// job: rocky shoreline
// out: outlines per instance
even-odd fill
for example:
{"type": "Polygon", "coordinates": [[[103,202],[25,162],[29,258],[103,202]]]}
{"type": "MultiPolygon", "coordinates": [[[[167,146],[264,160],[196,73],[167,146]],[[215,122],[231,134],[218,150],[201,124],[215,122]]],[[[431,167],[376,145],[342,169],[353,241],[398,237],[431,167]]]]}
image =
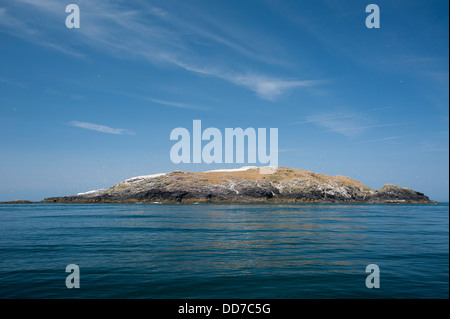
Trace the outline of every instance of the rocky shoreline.
{"type": "Polygon", "coordinates": [[[387,184],[379,190],[372,189],[348,177],[340,176],[330,176],[297,169],[280,168],[273,174],[260,174],[259,168],[252,167],[235,170],[223,170],[204,172],[194,172],[176,171],[169,173],[135,177],[119,183],[107,189],[99,190],[68,196],[46,198],[40,202],[47,203],[436,203],[420,192],[398,186],[387,184]]]}

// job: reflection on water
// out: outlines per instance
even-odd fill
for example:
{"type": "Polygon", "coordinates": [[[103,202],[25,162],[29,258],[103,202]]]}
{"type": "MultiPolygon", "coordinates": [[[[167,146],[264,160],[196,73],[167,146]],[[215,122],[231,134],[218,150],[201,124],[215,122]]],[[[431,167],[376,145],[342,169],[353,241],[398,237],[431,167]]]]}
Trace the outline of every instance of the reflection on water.
{"type": "MultiPolygon", "coordinates": [[[[330,272],[330,265],[347,266],[355,262],[337,259],[338,254],[345,259],[345,254],[361,242],[366,235],[362,232],[366,227],[355,217],[343,217],[333,211],[322,211],[319,216],[314,216],[313,212],[303,211],[294,206],[281,206],[275,215],[273,210],[265,211],[264,206],[232,207],[225,209],[221,206],[204,206],[199,209],[195,206],[195,214],[189,211],[168,212],[158,217],[152,214],[153,218],[138,218],[138,216],[146,216],[144,212],[121,212],[120,218],[114,219],[111,225],[127,230],[131,229],[135,231],[123,232],[122,239],[130,249],[122,259],[130,263],[153,263],[157,257],[159,263],[165,261],[164,266],[177,270],[202,273],[215,272],[222,274],[241,273],[249,274],[253,272],[270,274],[275,268],[291,273],[311,272],[311,267],[324,266],[324,271],[330,272]],[[163,246],[167,241],[171,243],[170,247],[163,246]],[[137,235],[135,230],[145,230],[137,235]],[[135,218],[121,218],[125,215],[135,218]],[[327,256],[333,254],[332,260],[327,256]],[[135,247],[141,247],[137,252],[135,247]]],[[[335,267],[334,271],[343,271],[335,267]]]]}
{"type": "Polygon", "coordinates": [[[82,272],[83,290],[76,296],[86,298],[176,298],[180,297],[223,298],[352,298],[399,297],[403,298],[448,297],[448,205],[162,205],[88,205],[73,205],[40,204],[36,205],[0,205],[0,249],[2,256],[0,263],[0,295],[4,297],[46,298],[68,297],[63,287],[65,265],[72,263],[78,264],[82,272]],[[365,286],[365,267],[372,262],[378,264],[383,274],[383,293],[369,291],[365,286]],[[42,287],[25,288],[32,276],[41,276],[42,287]]]}

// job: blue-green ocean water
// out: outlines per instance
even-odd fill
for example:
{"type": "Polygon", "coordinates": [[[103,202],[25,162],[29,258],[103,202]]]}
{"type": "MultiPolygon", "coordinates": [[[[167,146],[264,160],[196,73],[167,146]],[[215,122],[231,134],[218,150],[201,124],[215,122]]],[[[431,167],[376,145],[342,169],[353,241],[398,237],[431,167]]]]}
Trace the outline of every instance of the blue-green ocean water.
{"type": "Polygon", "coordinates": [[[10,204],[0,206],[0,298],[296,298],[449,298],[449,204],[413,205],[263,205],[77,204],[10,204]],[[67,289],[65,267],[74,263],[80,267],[80,289],[67,289]],[[365,282],[367,274],[365,270],[368,264],[378,264],[380,271],[380,288],[367,289],[365,282]]]}

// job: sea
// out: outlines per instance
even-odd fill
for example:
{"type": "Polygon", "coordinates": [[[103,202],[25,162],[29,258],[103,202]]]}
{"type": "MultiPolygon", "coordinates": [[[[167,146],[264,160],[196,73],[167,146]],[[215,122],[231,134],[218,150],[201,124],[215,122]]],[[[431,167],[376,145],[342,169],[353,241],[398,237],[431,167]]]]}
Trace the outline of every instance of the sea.
{"type": "Polygon", "coordinates": [[[0,204],[0,299],[45,299],[49,298],[110,299],[122,298],[147,299],[350,299],[394,298],[409,299],[449,298],[449,203],[433,204],[169,204],[0,204]]]}

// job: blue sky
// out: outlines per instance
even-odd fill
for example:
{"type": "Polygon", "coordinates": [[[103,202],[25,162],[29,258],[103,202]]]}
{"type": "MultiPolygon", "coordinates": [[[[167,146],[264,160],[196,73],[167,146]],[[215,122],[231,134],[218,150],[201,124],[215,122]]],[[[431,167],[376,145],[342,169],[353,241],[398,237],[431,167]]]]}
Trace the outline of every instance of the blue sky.
{"type": "Polygon", "coordinates": [[[449,201],[449,82],[448,1],[378,1],[366,2],[358,0],[340,1],[237,1],[233,0],[199,1],[16,0],[0,2],[0,200],[26,199],[39,200],[45,197],[70,194],[108,187],[127,178],[181,169],[195,171],[243,166],[239,164],[172,164],[168,153],[175,142],[169,139],[171,130],[177,127],[192,129],[192,120],[201,119],[203,127],[279,128],[279,165],[333,175],[349,176],[375,189],[390,183],[418,190],[439,201],[449,201]],[[65,28],[66,4],[78,3],[81,13],[81,26],[78,30],[65,28]],[[367,29],[365,6],[375,2],[381,11],[381,29],[367,29]]]}

